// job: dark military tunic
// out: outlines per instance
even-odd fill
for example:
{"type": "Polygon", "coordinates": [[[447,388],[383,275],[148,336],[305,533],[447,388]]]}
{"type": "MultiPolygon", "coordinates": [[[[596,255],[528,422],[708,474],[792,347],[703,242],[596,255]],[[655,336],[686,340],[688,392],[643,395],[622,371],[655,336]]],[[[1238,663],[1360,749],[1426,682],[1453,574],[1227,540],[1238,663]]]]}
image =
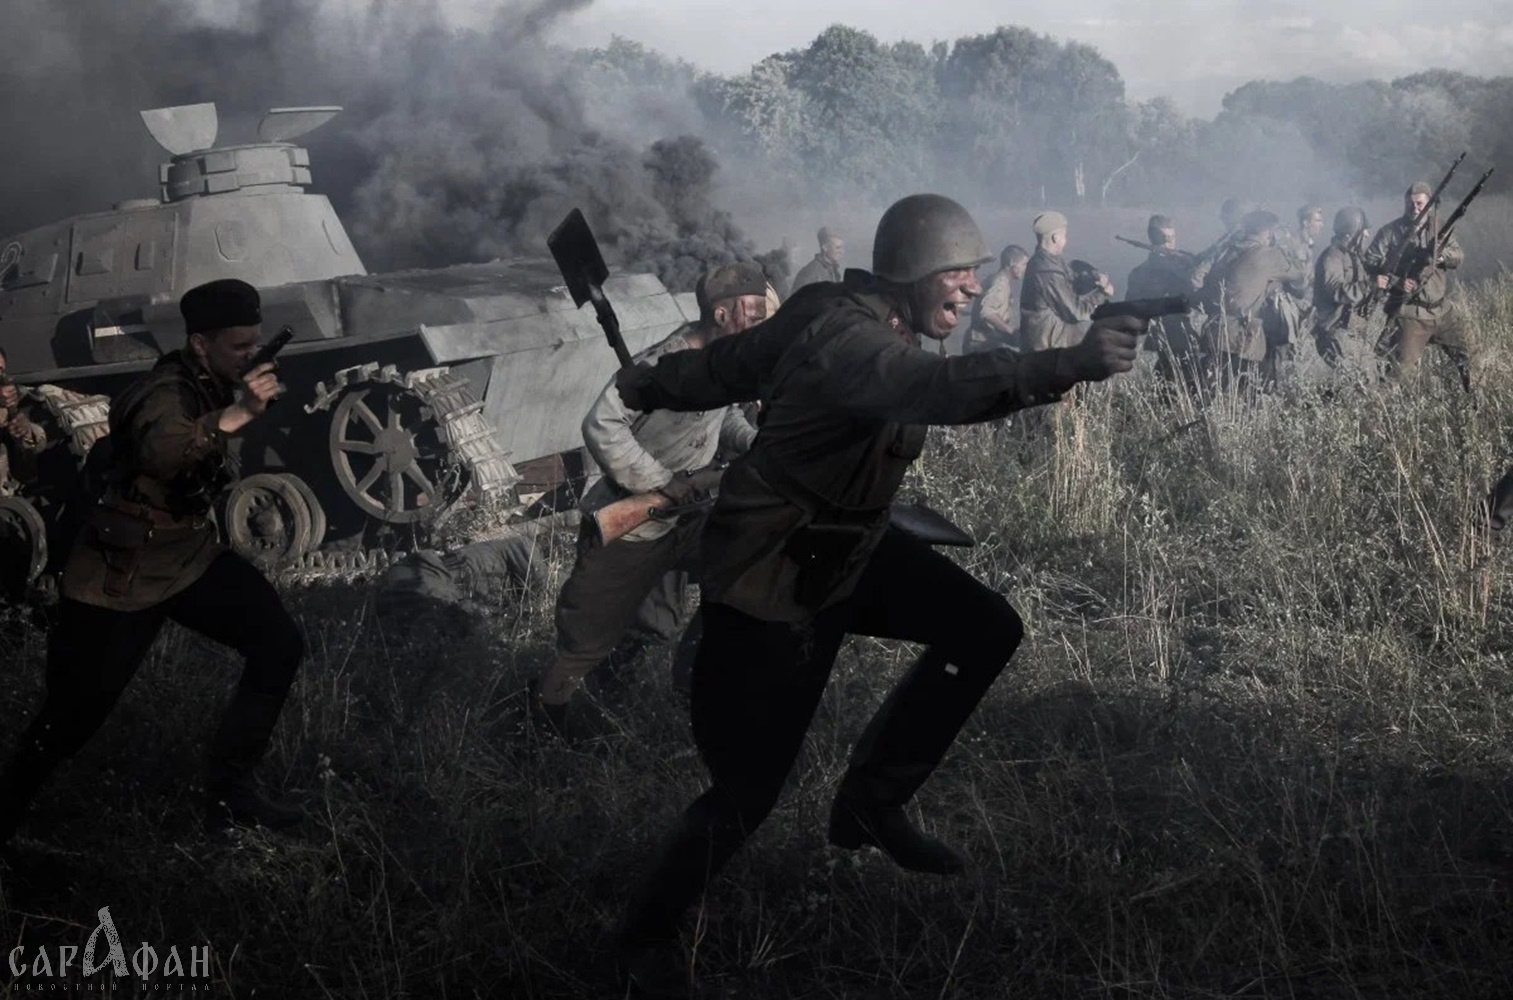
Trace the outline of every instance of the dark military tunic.
{"type": "Polygon", "coordinates": [[[1262,361],[1266,355],[1267,344],[1259,316],[1268,291],[1277,284],[1285,284],[1297,291],[1306,279],[1305,271],[1281,249],[1248,234],[1233,245],[1207,274],[1200,296],[1209,318],[1204,331],[1212,353],[1233,355],[1247,361],[1262,361]]]}
{"type": "Polygon", "coordinates": [[[217,427],[223,409],[234,401],[231,387],[222,385],[182,350],[163,357],[146,377],[112,401],[109,418],[112,459],[105,498],[83,527],[66,564],[62,582],[62,595],[84,603],[122,611],[137,611],[153,606],[189,587],[224,549],[209,514],[214,495],[225,485],[226,436],[217,427]]]}
{"type": "MultiPolygon", "coordinates": [[[[1397,316],[1422,323],[1432,323],[1445,319],[1451,310],[1448,299],[1449,283],[1447,270],[1460,267],[1464,260],[1464,254],[1453,234],[1439,249],[1438,259],[1431,265],[1428,259],[1436,232],[1431,220],[1414,235],[1409,253],[1418,252],[1420,267],[1411,274],[1420,283],[1412,294],[1405,293],[1399,283],[1393,286],[1387,293],[1386,312],[1389,319],[1397,316]]],[[[1384,274],[1387,259],[1407,240],[1413,223],[1411,217],[1399,217],[1381,228],[1365,253],[1365,264],[1372,275],[1384,274]]]]}
{"type": "Polygon", "coordinates": [[[814,258],[803,266],[795,276],[789,295],[808,285],[823,282],[838,282],[842,280],[841,268],[829,260],[821,253],[817,253],[814,258]]]}
{"type": "Polygon", "coordinates": [[[1058,398],[1076,382],[1058,369],[1061,350],[1024,355],[1001,349],[948,358],[924,350],[865,272],[852,270],[843,285],[817,284],[792,297],[773,318],[737,336],[716,341],[702,350],[665,355],[650,374],[652,405],[697,411],[760,397],[766,403],[760,429],[750,451],[729,468],[703,537],[703,597],[769,622],[800,622],[849,596],[887,526],[887,509],[908,467],[921,451],[927,424],[977,423],[1058,398]]]}
{"type": "Polygon", "coordinates": [[[1353,237],[1336,236],[1315,263],[1313,288],[1314,322],[1313,328],[1315,337],[1331,332],[1348,330],[1351,324],[1354,308],[1366,298],[1371,286],[1371,277],[1367,269],[1361,252],[1353,247],[1353,237]]]}
{"type": "Polygon", "coordinates": [[[1021,336],[1027,350],[1034,351],[1073,346],[1081,340],[1080,323],[1088,319],[1096,308],[1110,299],[1100,287],[1080,296],[1075,292],[1072,274],[1064,256],[1047,253],[1044,248],[1038,248],[1030,259],[1021,288],[1021,336]]]}

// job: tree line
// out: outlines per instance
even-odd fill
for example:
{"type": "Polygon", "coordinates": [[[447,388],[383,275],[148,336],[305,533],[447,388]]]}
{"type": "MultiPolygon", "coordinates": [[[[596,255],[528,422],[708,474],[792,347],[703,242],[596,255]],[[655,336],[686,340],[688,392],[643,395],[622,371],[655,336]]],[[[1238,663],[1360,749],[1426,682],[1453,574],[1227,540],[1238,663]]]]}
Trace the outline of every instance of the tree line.
{"type": "Polygon", "coordinates": [[[1132,102],[1117,68],[1094,48],[1011,26],[927,48],[914,42],[884,43],[862,29],[838,25],[826,29],[806,47],[766,57],[741,74],[710,74],[624,39],[573,54],[591,94],[672,88],[687,95],[722,160],[741,162],[819,198],[857,196],[889,199],[901,191],[929,188],[986,193],[1003,204],[1144,206],[1212,202],[1231,195],[1285,203],[1302,198],[1384,195],[1418,176],[1435,180],[1458,151],[1470,150],[1467,167],[1508,160],[1513,144],[1506,108],[1513,105],[1513,77],[1481,78],[1439,69],[1393,80],[1335,84],[1303,76],[1288,82],[1255,81],[1232,91],[1211,120],[1186,115],[1167,97],[1132,102]]]}

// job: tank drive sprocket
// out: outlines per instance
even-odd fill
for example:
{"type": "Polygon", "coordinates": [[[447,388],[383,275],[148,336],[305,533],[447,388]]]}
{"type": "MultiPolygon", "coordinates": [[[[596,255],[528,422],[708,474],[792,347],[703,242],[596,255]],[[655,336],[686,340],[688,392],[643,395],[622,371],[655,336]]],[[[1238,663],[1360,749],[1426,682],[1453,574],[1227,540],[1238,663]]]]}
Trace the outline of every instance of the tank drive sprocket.
{"type": "Polygon", "coordinates": [[[338,483],[349,498],[366,514],[385,523],[407,524],[435,517],[470,488],[483,495],[510,487],[520,478],[499,446],[495,432],[482,416],[483,403],[474,398],[468,380],[443,367],[401,373],[396,366],[369,363],[336,371],[331,385],[319,382],[306,412],[330,411],[329,452],[338,483]]]}

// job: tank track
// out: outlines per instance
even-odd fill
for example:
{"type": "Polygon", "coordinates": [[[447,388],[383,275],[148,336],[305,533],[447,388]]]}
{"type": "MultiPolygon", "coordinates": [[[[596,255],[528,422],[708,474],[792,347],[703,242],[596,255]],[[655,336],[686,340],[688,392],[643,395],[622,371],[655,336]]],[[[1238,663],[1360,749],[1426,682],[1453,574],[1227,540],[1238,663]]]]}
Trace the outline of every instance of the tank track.
{"type": "Polygon", "coordinates": [[[386,570],[409,554],[405,552],[392,552],[380,549],[362,549],[358,550],[319,550],[305,555],[296,563],[280,568],[275,575],[278,583],[285,585],[305,585],[325,583],[342,583],[351,584],[373,579],[383,574],[386,570]]]}
{"type": "Polygon", "coordinates": [[[484,494],[508,488],[521,479],[509,461],[494,432],[482,415],[483,401],[474,400],[469,381],[444,367],[402,372],[393,364],[381,365],[371,362],[337,371],[329,388],[324,381],[317,383],[314,400],[303,408],[308,413],[328,410],[348,388],[367,383],[387,383],[416,393],[421,399],[459,463],[468,471],[472,489],[484,494]]]}

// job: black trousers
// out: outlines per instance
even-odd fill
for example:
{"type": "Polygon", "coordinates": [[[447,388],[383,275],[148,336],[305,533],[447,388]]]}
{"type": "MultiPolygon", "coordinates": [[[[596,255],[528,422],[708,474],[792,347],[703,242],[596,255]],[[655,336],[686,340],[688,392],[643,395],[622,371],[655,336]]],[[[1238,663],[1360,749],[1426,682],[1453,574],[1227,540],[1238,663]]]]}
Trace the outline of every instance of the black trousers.
{"type": "Polygon", "coordinates": [[[890,693],[858,741],[841,788],[847,795],[884,805],[902,805],[928,777],[1022,639],[1023,625],[1009,603],[947,558],[918,541],[890,529],[873,556],[853,597],[802,626],[763,621],[716,602],[703,605],[704,626],[692,679],[692,723],[697,746],[711,773],[711,787],[684,812],[631,904],[622,932],[626,942],[665,940],[674,937],[680,916],[772,809],[797,756],[843,639],[849,633],[899,639],[924,644],[927,648],[890,693]]]}
{"type": "Polygon", "coordinates": [[[102,725],[137,670],[165,621],[172,620],[235,650],[246,658],[242,676],[211,747],[211,785],[242,779],[262,755],[303,656],[304,640],[272,585],[246,560],[232,552],[219,555],[195,583],[157,606],[139,611],[117,611],[63,598],[49,639],[45,702],[20,742],[2,783],[11,807],[23,808],[52,767],[81,748],[102,725]]]}

